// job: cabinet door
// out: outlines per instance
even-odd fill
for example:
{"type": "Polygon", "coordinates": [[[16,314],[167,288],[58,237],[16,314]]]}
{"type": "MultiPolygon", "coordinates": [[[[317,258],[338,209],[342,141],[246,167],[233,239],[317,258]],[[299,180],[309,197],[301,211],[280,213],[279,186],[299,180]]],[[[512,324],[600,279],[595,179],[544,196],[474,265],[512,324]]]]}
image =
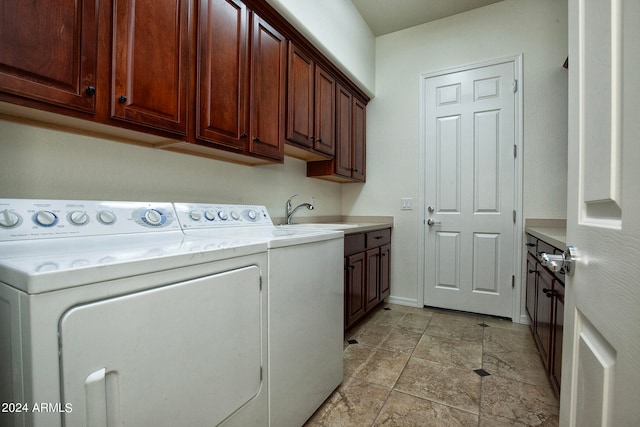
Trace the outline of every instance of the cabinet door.
{"type": "Polygon", "coordinates": [[[284,135],[286,67],[286,40],[283,36],[256,14],[253,15],[251,54],[250,103],[251,128],[249,151],[254,154],[278,160],[282,160],[284,156],[284,135]]]}
{"type": "Polygon", "coordinates": [[[185,135],[187,127],[187,109],[189,73],[189,34],[191,9],[189,0],[116,0],[114,6],[113,29],[114,38],[113,65],[113,78],[111,104],[111,114],[113,118],[185,135]]]}
{"type": "Polygon", "coordinates": [[[351,147],[352,129],[352,113],[353,99],[352,93],[337,83],[336,98],[336,145],[335,174],[350,178],[352,166],[352,151],[351,147]]]}
{"type": "Polygon", "coordinates": [[[366,105],[354,97],[353,110],[353,114],[352,161],[352,177],[357,180],[361,181],[365,181],[365,160],[366,122],[366,105]]]}
{"type": "Polygon", "coordinates": [[[380,290],[379,299],[382,300],[387,297],[390,293],[390,252],[391,244],[386,244],[380,247],[380,263],[379,278],[380,290]]]}
{"type": "Polygon", "coordinates": [[[39,1],[14,1],[3,1],[0,8],[0,91],[86,112],[94,113],[97,63],[97,8],[98,0],[61,0],[53,2],[39,1]]]}
{"type": "Polygon", "coordinates": [[[538,262],[532,254],[528,254],[526,264],[527,271],[526,286],[526,293],[525,297],[526,301],[526,311],[531,322],[531,328],[534,329],[535,321],[536,288],[537,275],[538,273],[536,270],[538,262]]]}
{"type": "Polygon", "coordinates": [[[537,288],[536,323],[535,324],[535,337],[546,369],[548,370],[550,365],[551,343],[551,338],[553,282],[554,280],[553,276],[544,269],[539,269],[537,288]]]}
{"type": "Polygon", "coordinates": [[[554,284],[554,299],[555,297],[554,310],[553,337],[553,352],[551,372],[551,376],[552,384],[559,396],[562,367],[562,354],[563,332],[564,306],[564,287],[557,280],[554,284]]]}
{"type": "Polygon", "coordinates": [[[379,280],[379,260],[380,248],[375,248],[366,251],[366,268],[365,299],[365,312],[377,304],[379,300],[379,291],[380,287],[379,280]]]}
{"type": "Polygon", "coordinates": [[[314,89],[315,65],[309,56],[292,43],[289,43],[288,68],[288,74],[287,131],[287,139],[306,148],[313,148],[314,137],[314,89]]]}
{"type": "Polygon", "coordinates": [[[350,326],[365,313],[365,295],[364,291],[365,281],[365,260],[364,251],[345,258],[345,296],[346,300],[345,305],[345,328],[350,326]]]}
{"type": "Polygon", "coordinates": [[[314,149],[319,152],[329,155],[335,155],[335,144],[336,98],[335,79],[325,70],[320,66],[316,64],[315,71],[315,130],[314,149]]]}
{"type": "Polygon", "coordinates": [[[198,38],[198,62],[196,126],[197,138],[243,150],[246,146],[248,141],[248,68],[249,61],[248,38],[249,34],[248,21],[248,11],[243,2],[235,0],[200,0],[198,38]]]}

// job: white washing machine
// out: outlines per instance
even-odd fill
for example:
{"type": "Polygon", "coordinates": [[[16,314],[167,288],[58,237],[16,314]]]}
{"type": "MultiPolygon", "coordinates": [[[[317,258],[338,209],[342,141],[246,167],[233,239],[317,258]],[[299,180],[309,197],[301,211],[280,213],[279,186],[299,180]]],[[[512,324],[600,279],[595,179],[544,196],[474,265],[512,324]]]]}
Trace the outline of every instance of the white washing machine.
{"type": "Polygon", "coordinates": [[[275,227],[265,207],[252,205],[186,204],[175,203],[176,213],[186,235],[245,238],[268,243],[269,285],[268,295],[269,349],[269,414],[271,427],[300,427],[339,385],[343,378],[344,259],[344,233],[340,231],[314,230],[282,227],[275,227]]]}
{"type": "Polygon", "coordinates": [[[235,238],[203,239],[183,236],[171,203],[22,200],[0,199],[0,388],[0,426],[215,426],[264,426],[268,425],[267,294],[267,245],[235,238]]]}

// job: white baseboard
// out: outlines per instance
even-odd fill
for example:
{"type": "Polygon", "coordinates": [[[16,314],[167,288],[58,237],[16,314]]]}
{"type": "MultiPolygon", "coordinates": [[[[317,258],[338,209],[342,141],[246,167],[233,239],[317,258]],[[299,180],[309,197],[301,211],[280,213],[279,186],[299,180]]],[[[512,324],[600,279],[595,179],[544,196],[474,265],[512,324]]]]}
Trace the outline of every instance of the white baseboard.
{"type": "Polygon", "coordinates": [[[422,305],[418,304],[418,303],[417,299],[403,298],[401,297],[389,296],[386,300],[387,303],[415,307],[422,307],[422,305]]]}
{"type": "Polygon", "coordinates": [[[522,324],[528,325],[531,323],[530,320],[526,314],[521,314],[519,323],[522,324]]]}

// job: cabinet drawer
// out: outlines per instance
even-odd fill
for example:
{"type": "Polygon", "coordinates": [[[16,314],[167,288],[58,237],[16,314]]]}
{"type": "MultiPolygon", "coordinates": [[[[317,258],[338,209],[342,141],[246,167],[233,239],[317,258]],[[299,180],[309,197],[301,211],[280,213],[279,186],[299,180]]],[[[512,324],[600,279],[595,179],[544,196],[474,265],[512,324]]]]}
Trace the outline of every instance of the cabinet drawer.
{"type": "MultiPolygon", "coordinates": [[[[562,254],[563,251],[541,240],[538,240],[537,249],[539,255],[542,251],[548,254],[562,254]]],[[[559,281],[564,285],[565,277],[565,273],[563,269],[556,272],[551,272],[555,277],[559,281]]]]}
{"type": "Polygon", "coordinates": [[[537,248],[537,252],[536,256],[543,252],[549,254],[555,254],[556,249],[552,246],[541,240],[538,240],[537,248]]]}
{"type": "Polygon", "coordinates": [[[366,247],[367,249],[380,246],[391,242],[391,229],[386,229],[382,230],[379,230],[366,233],[366,247]]]}
{"type": "Polygon", "coordinates": [[[526,234],[526,241],[525,245],[529,253],[530,253],[535,256],[537,256],[537,245],[538,239],[533,236],[529,234],[526,234]]]}
{"type": "Polygon", "coordinates": [[[365,249],[365,233],[356,234],[348,235],[344,237],[344,255],[347,256],[352,255],[359,252],[363,252],[365,249]]]}

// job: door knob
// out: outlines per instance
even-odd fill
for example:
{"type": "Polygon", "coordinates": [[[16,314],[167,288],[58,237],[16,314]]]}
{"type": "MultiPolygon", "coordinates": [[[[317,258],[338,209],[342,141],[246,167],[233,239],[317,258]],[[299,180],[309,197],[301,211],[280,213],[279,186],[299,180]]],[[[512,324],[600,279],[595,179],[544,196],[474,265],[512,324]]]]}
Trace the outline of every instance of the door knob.
{"type": "Polygon", "coordinates": [[[430,226],[437,225],[441,225],[441,221],[435,221],[434,219],[430,218],[428,219],[427,220],[427,225],[430,226]]]}
{"type": "Polygon", "coordinates": [[[544,252],[541,252],[538,257],[541,264],[554,272],[558,272],[563,268],[567,275],[572,276],[574,272],[577,259],[580,257],[576,248],[572,246],[567,246],[565,250],[562,254],[548,254],[544,252]]]}
{"type": "Polygon", "coordinates": [[[435,209],[434,208],[433,206],[428,206],[427,209],[429,213],[433,213],[435,209]]]}

